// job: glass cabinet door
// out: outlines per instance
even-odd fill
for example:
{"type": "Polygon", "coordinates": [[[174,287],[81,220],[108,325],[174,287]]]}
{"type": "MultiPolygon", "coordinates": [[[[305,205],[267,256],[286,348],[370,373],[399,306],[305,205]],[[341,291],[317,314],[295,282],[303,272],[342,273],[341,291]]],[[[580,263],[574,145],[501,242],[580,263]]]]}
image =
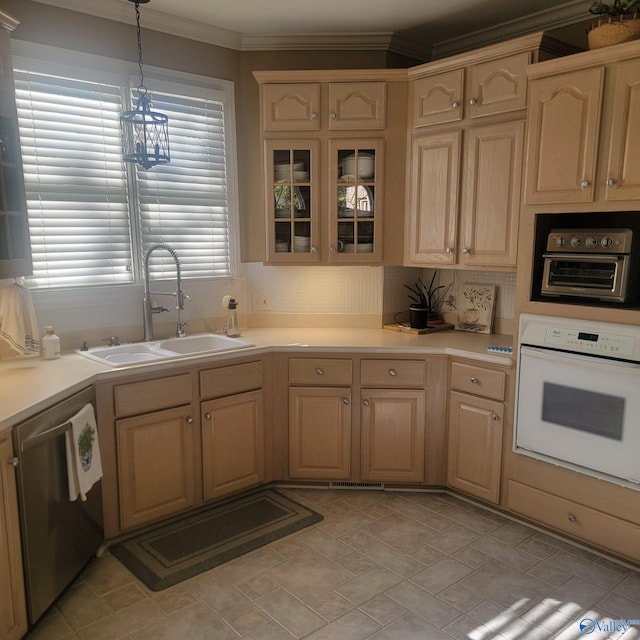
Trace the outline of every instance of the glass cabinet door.
{"type": "Polygon", "coordinates": [[[266,141],[267,161],[266,165],[267,239],[267,247],[268,261],[272,263],[307,262],[317,262],[320,257],[318,246],[319,238],[319,212],[318,195],[319,173],[319,141],[288,141],[283,143],[276,141],[266,141]]]}
{"type": "Polygon", "coordinates": [[[331,219],[329,261],[342,263],[359,262],[369,263],[381,261],[382,252],[382,212],[383,140],[353,141],[330,141],[330,183],[332,195],[330,206],[332,214],[331,219]]]}

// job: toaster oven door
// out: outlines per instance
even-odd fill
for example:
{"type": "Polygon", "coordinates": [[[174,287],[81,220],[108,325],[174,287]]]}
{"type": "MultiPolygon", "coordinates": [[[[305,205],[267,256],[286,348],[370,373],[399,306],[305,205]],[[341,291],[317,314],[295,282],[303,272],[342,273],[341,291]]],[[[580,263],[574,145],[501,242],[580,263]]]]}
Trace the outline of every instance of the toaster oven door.
{"type": "Polygon", "coordinates": [[[629,264],[630,255],[593,255],[556,253],[558,254],[544,254],[544,267],[541,294],[551,296],[565,295],[586,298],[592,298],[611,301],[625,302],[627,295],[629,264]]]}

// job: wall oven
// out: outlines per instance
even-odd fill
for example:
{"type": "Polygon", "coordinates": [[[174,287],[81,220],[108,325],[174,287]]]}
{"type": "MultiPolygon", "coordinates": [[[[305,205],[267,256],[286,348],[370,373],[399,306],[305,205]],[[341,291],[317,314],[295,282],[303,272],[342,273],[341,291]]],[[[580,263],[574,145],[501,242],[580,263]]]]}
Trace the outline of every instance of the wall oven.
{"type": "Polygon", "coordinates": [[[640,326],[625,325],[523,314],[520,319],[514,448],[517,452],[640,490],[640,326]]]}

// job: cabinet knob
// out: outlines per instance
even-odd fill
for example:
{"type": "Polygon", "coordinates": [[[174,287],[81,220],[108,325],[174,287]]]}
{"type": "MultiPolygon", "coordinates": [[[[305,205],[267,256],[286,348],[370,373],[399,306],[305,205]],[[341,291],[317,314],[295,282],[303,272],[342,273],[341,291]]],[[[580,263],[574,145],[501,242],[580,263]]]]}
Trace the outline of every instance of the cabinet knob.
{"type": "Polygon", "coordinates": [[[337,249],[336,247],[332,245],[330,248],[330,252],[333,253],[337,253],[337,249]]]}
{"type": "Polygon", "coordinates": [[[315,245],[310,247],[312,248],[310,249],[311,253],[317,253],[318,251],[318,249],[315,245]]]}
{"type": "Polygon", "coordinates": [[[389,373],[390,376],[396,376],[396,371],[393,369],[389,369],[388,373],[389,373]]]}
{"type": "Polygon", "coordinates": [[[470,249],[465,247],[464,249],[463,247],[462,253],[465,255],[469,255],[470,253],[470,249]]]}
{"type": "Polygon", "coordinates": [[[318,119],[318,113],[314,111],[314,112],[311,113],[311,119],[313,120],[318,119]]]}
{"type": "Polygon", "coordinates": [[[446,247],[446,253],[448,254],[452,254],[453,252],[453,248],[451,247],[446,247]]]}
{"type": "Polygon", "coordinates": [[[343,403],[344,405],[348,405],[350,404],[350,400],[347,398],[343,398],[343,403]]]}
{"type": "Polygon", "coordinates": [[[14,467],[15,469],[19,464],[19,459],[16,457],[14,457],[8,461],[8,464],[14,467]]]}
{"type": "Polygon", "coordinates": [[[583,180],[581,183],[581,188],[585,189],[590,187],[591,185],[590,181],[588,180],[583,180]]]}
{"type": "Polygon", "coordinates": [[[363,405],[367,407],[370,405],[370,401],[368,399],[364,399],[363,401],[363,405]]]}
{"type": "Polygon", "coordinates": [[[336,119],[337,117],[337,116],[336,112],[332,111],[331,113],[330,111],[330,118],[332,119],[336,119]]]}
{"type": "Polygon", "coordinates": [[[322,375],[324,374],[324,370],[321,368],[317,368],[316,370],[316,374],[318,375],[322,375]]]}
{"type": "Polygon", "coordinates": [[[471,376],[470,381],[473,384],[477,384],[479,382],[477,378],[476,377],[472,377],[471,376]]]}
{"type": "Polygon", "coordinates": [[[460,106],[460,102],[458,101],[453,101],[451,105],[452,107],[452,108],[456,109],[460,106]]]}
{"type": "Polygon", "coordinates": [[[614,186],[615,184],[615,180],[612,178],[608,178],[606,182],[606,185],[610,187],[614,186]]]}
{"type": "Polygon", "coordinates": [[[500,418],[496,413],[492,414],[492,420],[495,421],[499,421],[500,419],[500,418]]]}
{"type": "Polygon", "coordinates": [[[577,521],[577,519],[575,515],[570,513],[568,516],[568,521],[573,523],[577,521]]]}
{"type": "Polygon", "coordinates": [[[207,420],[211,420],[212,418],[212,414],[210,412],[206,412],[208,413],[205,413],[205,419],[207,420]]]}
{"type": "Polygon", "coordinates": [[[474,105],[478,102],[476,98],[472,98],[468,100],[470,105],[474,105]]]}
{"type": "Polygon", "coordinates": [[[193,417],[189,416],[187,418],[186,416],[186,421],[188,424],[192,424],[194,420],[193,421],[193,417]]]}

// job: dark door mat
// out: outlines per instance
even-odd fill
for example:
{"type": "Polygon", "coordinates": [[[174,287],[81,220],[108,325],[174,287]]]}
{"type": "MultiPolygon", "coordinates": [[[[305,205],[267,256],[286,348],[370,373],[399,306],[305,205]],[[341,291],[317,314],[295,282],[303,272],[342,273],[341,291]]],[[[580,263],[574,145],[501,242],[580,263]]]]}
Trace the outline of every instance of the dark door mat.
{"type": "Polygon", "coordinates": [[[169,523],[138,534],[113,546],[110,551],[135,575],[153,591],[159,591],[226,562],[248,552],[320,521],[324,518],[319,514],[271,489],[267,489],[232,501],[206,508],[169,523]]]}

